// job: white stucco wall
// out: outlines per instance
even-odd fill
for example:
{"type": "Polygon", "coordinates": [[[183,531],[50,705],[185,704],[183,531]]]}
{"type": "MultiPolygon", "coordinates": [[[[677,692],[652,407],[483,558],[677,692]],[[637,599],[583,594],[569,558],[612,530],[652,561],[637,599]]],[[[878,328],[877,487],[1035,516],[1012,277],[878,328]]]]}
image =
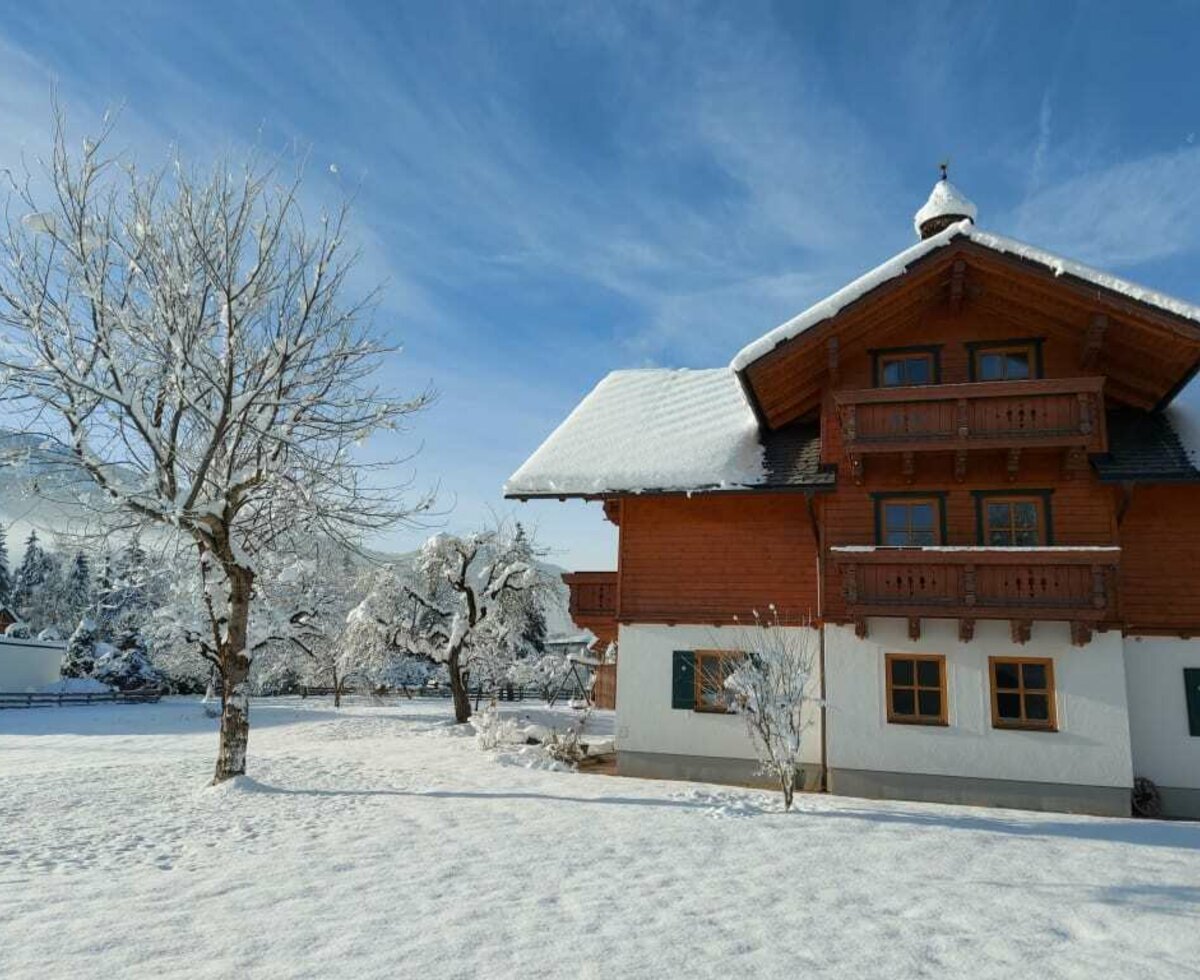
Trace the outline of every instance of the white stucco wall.
{"type": "Polygon", "coordinates": [[[1012,644],[1008,622],[978,622],[972,643],[958,642],[956,621],[924,620],[921,640],[910,641],[904,620],[871,619],[869,637],[859,641],[851,627],[827,627],[826,656],[830,768],[1014,780],[1122,788],[1133,783],[1126,698],[1123,641],[1119,632],[1097,633],[1088,647],[1072,647],[1066,623],[1036,623],[1029,644],[1012,644]],[[1050,657],[1054,662],[1058,732],[1004,730],[992,728],[988,656],[1050,657]],[[932,653],[946,656],[949,725],[945,727],[890,724],[886,721],[885,656],[887,652],[932,653]]]}
{"type": "MultiPolygon", "coordinates": [[[[617,749],[621,751],[747,759],[756,757],[741,716],[672,709],[672,655],[675,650],[744,649],[746,632],[736,627],[635,625],[620,626],[617,674],[617,749]]],[[[802,744],[802,760],[813,765],[820,763],[820,735],[818,719],[802,744]]]]}
{"type": "Polygon", "coordinates": [[[1148,777],[1160,786],[1193,789],[1200,789],[1200,738],[1189,734],[1187,710],[1183,680],[1183,668],[1200,668],[1200,641],[1153,637],[1126,637],[1124,644],[1133,762],[1135,775],[1148,777]]]}
{"type": "Polygon", "coordinates": [[[60,644],[45,643],[31,640],[12,640],[0,637],[0,692],[22,692],[43,687],[59,680],[64,647],[60,644]]]}

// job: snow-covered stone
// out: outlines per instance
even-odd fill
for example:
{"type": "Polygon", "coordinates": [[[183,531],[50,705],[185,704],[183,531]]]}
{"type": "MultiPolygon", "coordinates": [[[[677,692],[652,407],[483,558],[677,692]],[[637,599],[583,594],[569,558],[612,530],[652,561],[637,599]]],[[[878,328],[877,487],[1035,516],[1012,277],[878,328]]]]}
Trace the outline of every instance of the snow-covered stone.
{"type": "Polygon", "coordinates": [[[620,370],[607,375],[511,478],[505,486],[505,494],[599,494],[613,492],[720,489],[759,484],[764,480],[763,451],[758,439],[756,421],[734,374],[727,369],[693,370],[620,370]]]}

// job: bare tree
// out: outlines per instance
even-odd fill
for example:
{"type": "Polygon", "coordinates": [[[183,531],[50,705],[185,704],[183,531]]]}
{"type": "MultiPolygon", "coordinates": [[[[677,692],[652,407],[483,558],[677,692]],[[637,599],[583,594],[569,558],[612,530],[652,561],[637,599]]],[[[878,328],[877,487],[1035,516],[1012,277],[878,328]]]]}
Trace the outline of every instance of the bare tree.
{"type": "Polygon", "coordinates": [[[398,487],[383,487],[356,454],[356,444],[380,428],[396,428],[428,402],[429,393],[400,399],[383,392],[373,380],[387,349],[369,329],[375,294],[351,299],[349,275],[357,255],[345,245],[347,206],[307,224],[298,205],[299,176],[282,178],[274,165],[252,158],[242,167],[222,159],[208,172],[177,162],[147,175],[106,155],[107,119],[100,136],[71,153],[59,112],[53,151],[42,176],[13,182],[0,243],[0,361],[9,390],[27,410],[26,427],[59,448],[54,457],[84,475],[127,526],[161,529],[189,540],[200,575],[206,635],[199,649],[220,673],[223,699],[215,782],[244,772],[249,725],[247,676],[254,651],[269,639],[251,633],[257,564],[264,555],[314,533],[352,544],[364,533],[403,522],[429,501],[405,508],[398,487]],[[34,188],[49,185],[45,207],[34,188]]]}
{"type": "Polygon", "coordinates": [[[801,775],[803,734],[815,723],[815,713],[821,702],[818,689],[817,660],[819,633],[807,622],[794,626],[785,625],[772,605],[766,617],[755,612],[753,625],[742,626],[737,644],[743,655],[740,663],[725,680],[731,708],[743,715],[763,773],[777,781],[783,794],[785,811],[792,807],[797,778],[801,775]]]}

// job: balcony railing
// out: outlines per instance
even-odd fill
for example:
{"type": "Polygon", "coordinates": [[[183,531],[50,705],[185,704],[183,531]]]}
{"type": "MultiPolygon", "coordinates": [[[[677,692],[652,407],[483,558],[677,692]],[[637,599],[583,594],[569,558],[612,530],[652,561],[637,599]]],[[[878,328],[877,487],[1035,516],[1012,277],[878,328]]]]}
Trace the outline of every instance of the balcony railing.
{"type": "Polygon", "coordinates": [[[617,615],[618,585],[616,572],[583,571],[563,574],[562,579],[569,587],[569,611],[572,621],[579,627],[592,630],[604,644],[615,641],[617,632],[617,615]]]}
{"type": "Polygon", "coordinates": [[[1094,623],[1116,619],[1116,574],[1120,556],[1119,547],[965,548],[885,548],[833,547],[832,558],[841,571],[843,596],[850,617],[882,616],[1028,620],[1059,620],[1094,623]]]}
{"type": "Polygon", "coordinates": [[[836,392],[834,397],[846,452],[852,456],[866,453],[985,449],[1062,448],[1100,454],[1107,450],[1102,377],[938,385],[872,389],[836,392]]]}

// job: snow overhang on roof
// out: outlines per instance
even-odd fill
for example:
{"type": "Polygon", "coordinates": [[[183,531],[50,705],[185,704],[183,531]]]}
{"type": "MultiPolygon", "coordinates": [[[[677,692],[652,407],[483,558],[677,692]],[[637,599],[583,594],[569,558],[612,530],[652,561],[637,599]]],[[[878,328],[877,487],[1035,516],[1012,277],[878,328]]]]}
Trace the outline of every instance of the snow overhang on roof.
{"type": "Polygon", "coordinates": [[[779,346],[801,335],[816,325],[834,317],[846,307],[880,286],[905,274],[917,261],[959,239],[967,240],[983,248],[1042,266],[1057,276],[1071,277],[1161,311],[1200,325],[1200,307],[1036,247],[978,228],[969,220],[962,220],[899,253],[831,295],[744,347],[730,362],[731,369],[739,373],[779,346]]]}

